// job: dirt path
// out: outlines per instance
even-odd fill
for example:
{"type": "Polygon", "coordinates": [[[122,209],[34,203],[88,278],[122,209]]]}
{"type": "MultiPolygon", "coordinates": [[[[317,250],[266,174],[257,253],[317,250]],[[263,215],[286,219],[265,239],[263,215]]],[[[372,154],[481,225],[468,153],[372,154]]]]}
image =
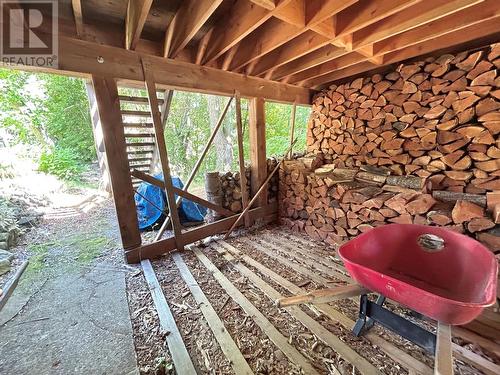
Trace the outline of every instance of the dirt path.
{"type": "Polygon", "coordinates": [[[115,214],[109,199],[85,213],[78,210],[59,209],[44,219],[43,223],[24,238],[22,248],[14,251],[25,251],[31,254],[29,266],[10,300],[0,313],[0,374],[137,374],[137,367],[125,283],[126,274],[138,271],[124,264],[118,234],[115,214]]]}

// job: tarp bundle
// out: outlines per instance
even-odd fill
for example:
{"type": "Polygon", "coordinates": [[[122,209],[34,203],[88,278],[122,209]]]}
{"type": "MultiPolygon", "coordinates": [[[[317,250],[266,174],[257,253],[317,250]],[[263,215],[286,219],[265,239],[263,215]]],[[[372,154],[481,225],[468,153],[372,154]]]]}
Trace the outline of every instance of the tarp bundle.
{"type": "MultiPolygon", "coordinates": [[[[138,187],[134,196],[139,224],[141,230],[147,229],[165,217],[167,205],[166,195],[164,190],[147,182],[143,182],[138,187]]],[[[182,200],[178,210],[181,223],[192,222],[203,222],[206,212],[205,208],[189,200],[183,199],[182,200]]],[[[184,186],[179,177],[172,177],[172,185],[182,190],[184,186]]],[[[163,175],[160,173],[153,177],[163,181],[163,175]]],[[[177,194],[174,198],[177,199],[177,194]]]]}

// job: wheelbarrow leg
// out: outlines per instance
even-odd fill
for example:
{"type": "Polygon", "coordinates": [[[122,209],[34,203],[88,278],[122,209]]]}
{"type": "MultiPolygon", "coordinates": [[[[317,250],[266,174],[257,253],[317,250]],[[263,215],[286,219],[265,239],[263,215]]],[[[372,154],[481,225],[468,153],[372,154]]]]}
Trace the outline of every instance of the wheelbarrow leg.
{"type": "MultiPolygon", "coordinates": [[[[368,330],[374,326],[375,321],[368,316],[367,308],[368,302],[367,295],[365,294],[361,296],[360,303],[360,308],[359,317],[353,329],[354,336],[359,336],[363,329],[368,330]]],[[[385,301],[385,296],[379,295],[375,303],[381,307],[385,301]]]]}
{"type": "Polygon", "coordinates": [[[437,338],[435,354],[435,358],[434,375],[453,375],[453,368],[452,345],[451,326],[438,322],[437,338]]]}

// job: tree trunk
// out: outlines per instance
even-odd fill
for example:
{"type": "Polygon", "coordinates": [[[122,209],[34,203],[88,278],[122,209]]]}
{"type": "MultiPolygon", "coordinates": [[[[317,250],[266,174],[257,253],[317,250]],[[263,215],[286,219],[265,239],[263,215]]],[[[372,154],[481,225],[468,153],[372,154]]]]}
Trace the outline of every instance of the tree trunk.
{"type": "MultiPolygon", "coordinates": [[[[214,144],[216,151],[216,167],[218,171],[229,171],[231,168],[233,159],[232,148],[227,136],[224,131],[224,126],[219,129],[219,130],[214,140],[214,144]]],[[[212,95],[208,95],[207,99],[210,122],[211,130],[215,127],[219,119],[224,98],[212,95]]]]}

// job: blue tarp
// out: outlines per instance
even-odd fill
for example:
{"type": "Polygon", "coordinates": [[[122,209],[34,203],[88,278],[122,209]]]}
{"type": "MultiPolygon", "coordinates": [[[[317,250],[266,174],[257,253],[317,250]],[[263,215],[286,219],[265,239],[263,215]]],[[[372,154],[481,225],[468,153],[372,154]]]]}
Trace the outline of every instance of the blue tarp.
{"type": "MultiPolygon", "coordinates": [[[[137,187],[137,192],[134,196],[136,205],[139,228],[143,230],[153,225],[161,218],[163,213],[167,206],[166,196],[164,190],[156,186],[143,182],[137,187]]],[[[183,198],[178,210],[181,223],[190,222],[203,222],[206,212],[206,208],[183,198]]],[[[184,185],[178,177],[172,177],[172,184],[177,188],[182,189],[184,185]]],[[[153,177],[163,181],[163,175],[160,173],[153,177]]],[[[177,199],[177,195],[174,197],[177,199]]]]}

